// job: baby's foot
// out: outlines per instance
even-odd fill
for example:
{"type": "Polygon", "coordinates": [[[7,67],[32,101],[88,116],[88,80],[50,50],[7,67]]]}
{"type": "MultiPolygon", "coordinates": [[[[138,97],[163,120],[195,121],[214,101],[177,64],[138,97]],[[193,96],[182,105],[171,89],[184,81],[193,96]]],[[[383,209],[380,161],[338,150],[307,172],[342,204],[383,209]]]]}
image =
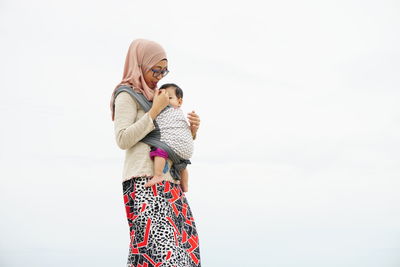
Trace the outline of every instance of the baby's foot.
{"type": "Polygon", "coordinates": [[[155,175],[143,186],[148,187],[149,187],[153,185],[163,181],[165,179],[161,176],[157,176],[155,175]]]}

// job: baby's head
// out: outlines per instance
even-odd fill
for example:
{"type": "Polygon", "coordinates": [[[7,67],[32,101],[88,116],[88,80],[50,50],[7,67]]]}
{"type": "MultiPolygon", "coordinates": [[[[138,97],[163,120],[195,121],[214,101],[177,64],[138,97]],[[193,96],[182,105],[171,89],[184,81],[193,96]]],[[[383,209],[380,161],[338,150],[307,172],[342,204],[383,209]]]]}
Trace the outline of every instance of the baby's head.
{"type": "Polygon", "coordinates": [[[169,95],[169,101],[171,105],[175,108],[177,108],[181,106],[183,101],[183,93],[182,89],[175,84],[171,83],[167,83],[169,84],[164,84],[158,89],[166,89],[169,95]]]}

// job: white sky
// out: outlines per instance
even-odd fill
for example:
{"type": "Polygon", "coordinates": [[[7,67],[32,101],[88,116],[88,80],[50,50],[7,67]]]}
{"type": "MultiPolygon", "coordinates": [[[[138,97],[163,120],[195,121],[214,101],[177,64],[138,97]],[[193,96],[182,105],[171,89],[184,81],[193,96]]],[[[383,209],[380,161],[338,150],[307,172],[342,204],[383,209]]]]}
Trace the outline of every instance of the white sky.
{"type": "Polygon", "coordinates": [[[0,87],[1,91],[0,116],[3,126],[0,132],[0,212],[0,267],[26,266],[125,266],[129,244],[129,232],[122,200],[121,176],[124,154],[116,145],[109,109],[110,93],[120,80],[128,46],[134,38],[147,38],[159,42],[167,51],[170,74],[159,83],[174,82],[181,86],[185,92],[184,111],[196,110],[202,121],[190,170],[190,188],[187,195],[199,232],[202,266],[334,267],[400,267],[400,213],[398,207],[400,199],[400,109],[399,104],[400,90],[400,4],[396,1],[227,1],[24,1],[1,0],[0,5],[0,87]]]}

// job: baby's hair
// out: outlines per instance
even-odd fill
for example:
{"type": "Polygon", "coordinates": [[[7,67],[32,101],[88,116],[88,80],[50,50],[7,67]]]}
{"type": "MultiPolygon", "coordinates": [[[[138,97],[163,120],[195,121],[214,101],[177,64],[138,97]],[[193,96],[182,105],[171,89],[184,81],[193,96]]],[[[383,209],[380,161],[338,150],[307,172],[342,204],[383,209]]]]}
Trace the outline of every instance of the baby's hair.
{"type": "Polygon", "coordinates": [[[168,84],[164,84],[158,89],[166,89],[170,87],[173,87],[175,89],[175,93],[178,99],[183,98],[183,92],[181,88],[175,84],[173,83],[166,83],[168,84]]]}

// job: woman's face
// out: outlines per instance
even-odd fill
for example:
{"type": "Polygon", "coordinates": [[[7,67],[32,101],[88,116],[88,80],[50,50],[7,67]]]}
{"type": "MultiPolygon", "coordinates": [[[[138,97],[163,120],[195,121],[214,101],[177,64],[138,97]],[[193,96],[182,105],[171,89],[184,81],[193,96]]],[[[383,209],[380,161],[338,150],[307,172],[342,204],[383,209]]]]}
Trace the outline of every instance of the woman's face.
{"type": "Polygon", "coordinates": [[[163,75],[161,73],[155,74],[154,73],[152,70],[162,71],[167,69],[168,65],[168,61],[164,59],[160,61],[149,69],[148,71],[144,73],[144,79],[147,85],[152,89],[154,89],[157,85],[158,81],[163,78],[163,75]],[[153,76],[155,75],[156,77],[153,76]]]}

